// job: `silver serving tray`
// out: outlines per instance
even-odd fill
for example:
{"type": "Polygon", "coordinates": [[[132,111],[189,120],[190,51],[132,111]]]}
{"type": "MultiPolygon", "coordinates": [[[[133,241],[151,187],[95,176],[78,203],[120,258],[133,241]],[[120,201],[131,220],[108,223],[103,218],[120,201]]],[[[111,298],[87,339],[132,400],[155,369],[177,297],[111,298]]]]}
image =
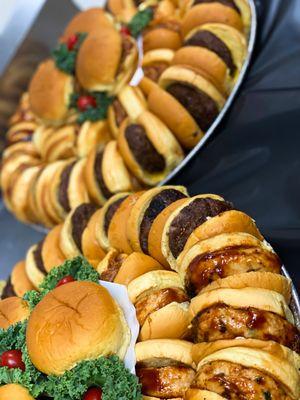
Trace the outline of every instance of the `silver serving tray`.
{"type": "Polygon", "coordinates": [[[291,280],[292,284],[292,297],[290,305],[290,307],[294,316],[295,320],[295,324],[300,331],[300,302],[298,294],[296,289],[292,281],[290,276],[285,267],[286,266],[282,266],[282,274],[287,278],[291,280]]]}

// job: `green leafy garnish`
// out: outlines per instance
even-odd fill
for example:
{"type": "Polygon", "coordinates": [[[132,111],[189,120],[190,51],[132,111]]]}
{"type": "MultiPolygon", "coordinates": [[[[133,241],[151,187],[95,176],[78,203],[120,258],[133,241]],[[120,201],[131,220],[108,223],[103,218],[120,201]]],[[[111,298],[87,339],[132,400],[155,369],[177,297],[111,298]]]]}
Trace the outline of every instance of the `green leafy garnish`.
{"type": "Polygon", "coordinates": [[[24,294],[23,299],[27,301],[29,306],[30,310],[33,310],[35,307],[41,300],[43,296],[42,293],[39,292],[35,290],[30,290],[32,291],[28,291],[24,294]]]}
{"type": "Polygon", "coordinates": [[[128,26],[133,37],[137,38],[142,31],[146,28],[153,18],[154,13],[152,8],[149,7],[145,9],[136,13],[129,23],[128,26]]]}
{"type": "Polygon", "coordinates": [[[61,43],[52,51],[52,55],[54,59],[57,68],[66,73],[71,75],[75,75],[75,66],[77,54],[80,47],[83,41],[87,35],[86,33],[77,33],[78,42],[74,46],[72,50],[69,50],[66,43],[61,43]]]}
{"type": "Polygon", "coordinates": [[[272,397],[270,392],[269,391],[265,391],[263,392],[265,400],[272,400],[272,397]]]}
{"type": "Polygon", "coordinates": [[[46,376],[36,369],[32,363],[29,357],[26,345],[26,330],[27,322],[20,322],[4,330],[0,329],[0,355],[5,351],[15,349],[22,351],[22,359],[25,365],[25,372],[18,368],[9,369],[8,367],[0,367],[0,385],[11,383],[16,383],[21,385],[28,389],[28,390],[33,397],[36,397],[45,392],[46,388],[46,376]]]}
{"type": "Polygon", "coordinates": [[[125,367],[122,361],[116,356],[109,357],[101,357],[96,360],[84,361],[75,366],[72,370],[66,372],[60,376],[49,376],[47,385],[47,394],[57,400],[76,400],[82,399],[83,394],[92,386],[99,386],[102,390],[102,400],[141,400],[141,389],[136,376],[132,374],[125,367]]]}
{"type": "Polygon", "coordinates": [[[70,108],[76,109],[78,113],[78,117],[77,121],[81,124],[86,121],[92,121],[94,122],[100,120],[106,119],[107,115],[107,111],[109,106],[113,101],[114,97],[110,96],[104,92],[91,92],[90,95],[94,97],[96,103],[96,107],[89,106],[87,109],[83,111],[78,109],[78,100],[81,96],[80,94],[76,93],[71,94],[69,105],[69,109],[70,108]]]}

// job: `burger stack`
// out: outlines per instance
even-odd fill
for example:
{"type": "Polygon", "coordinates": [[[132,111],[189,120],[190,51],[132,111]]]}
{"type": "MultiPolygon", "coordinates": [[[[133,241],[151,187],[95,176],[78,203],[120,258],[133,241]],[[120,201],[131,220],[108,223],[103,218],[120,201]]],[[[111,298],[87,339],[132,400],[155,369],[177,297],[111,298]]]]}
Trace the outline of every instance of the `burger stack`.
{"type": "Polygon", "coordinates": [[[67,258],[83,254],[98,272],[100,279],[126,285],[140,325],[139,342],[136,346],[136,372],[142,386],[144,399],[185,399],[189,400],[210,399],[273,399],[297,400],[300,395],[299,355],[300,349],[300,334],[290,309],[291,293],[291,282],[281,275],[281,261],[270,245],[265,241],[252,218],[235,208],[233,204],[214,194],[203,194],[190,197],[183,186],[165,186],[135,193],[116,194],[102,209],[96,209],[90,204],[81,205],[70,213],[63,224],[50,231],[43,241],[29,250],[25,263],[20,263],[13,271],[4,292],[15,293],[14,282],[19,281],[18,294],[23,295],[20,286],[24,285],[23,293],[30,285],[39,286],[47,273],[67,258]]]}
{"type": "Polygon", "coordinates": [[[247,45],[251,16],[250,7],[246,0],[187,1],[179,2],[169,0],[134,2],[109,0],[105,9],[93,8],[78,14],[71,20],[62,34],[52,56],[39,65],[29,85],[28,92],[23,95],[18,109],[10,121],[7,136],[7,145],[2,158],[1,181],[2,194],[8,209],[22,222],[40,224],[50,228],[64,221],[69,212],[83,203],[91,202],[100,207],[115,194],[136,191],[159,184],[182,161],[186,153],[195,146],[212,125],[225,103],[236,82],[247,55],[247,45]],[[137,70],[145,74],[137,86],[130,86],[131,78],[137,70]],[[136,39],[139,35],[143,50],[139,52],[136,39]]]}

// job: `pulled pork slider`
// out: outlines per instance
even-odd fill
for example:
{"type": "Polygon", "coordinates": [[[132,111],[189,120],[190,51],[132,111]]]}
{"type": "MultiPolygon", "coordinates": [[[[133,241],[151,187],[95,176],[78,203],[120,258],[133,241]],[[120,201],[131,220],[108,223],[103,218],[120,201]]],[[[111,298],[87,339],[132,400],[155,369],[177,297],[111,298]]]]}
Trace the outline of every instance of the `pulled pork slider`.
{"type": "Polygon", "coordinates": [[[211,23],[202,25],[194,29],[185,37],[184,46],[175,53],[172,64],[177,65],[186,65],[206,74],[224,93],[229,94],[235,83],[244,62],[247,52],[247,47],[245,37],[236,29],[224,24],[211,23]]]}
{"type": "Polygon", "coordinates": [[[110,141],[104,148],[100,147],[91,151],[87,158],[84,172],[85,180],[91,199],[98,205],[102,205],[116,193],[132,191],[135,186],[135,182],[129,173],[118,149],[116,141],[110,141]]]}
{"type": "Polygon", "coordinates": [[[249,400],[254,399],[263,400],[267,399],[278,400],[297,400],[300,395],[300,383],[299,372],[300,362],[299,355],[287,348],[274,342],[268,342],[252,339],[236,339],[232,340],[217,341],[209,344],[205,343],[194,346],[193,351],[193,358],[198,363],[197,374],[186,396],[186,400],[206,399],[210,400],[227,399],[235,400],[242,399],[249,400]]]}
{"type": "Polygon", "coordinates": [[[130,215],[132,209],[135,204],[142,194],[146,192],[141,191],[132,194],[127,197],[118,208],[114,214],[109,225],[108,232],[108,238],[110,247],[114,248],[121,252],[128,254],[132,253],[133,250],[130,244],[127,232],[127,221],[130,215]]]}
{"type": "Polygon", "coordinates": [[[41,253],[43,244],[43,240],[36,244],[31,246],[27,252],[26,257],[25,263],[26,273],[30,281],[34,287],[38,288],[40,284],[41,284],[47,273],[42,257],[41,253]]]}
{"type": "Polygon", "coordinates": [[[81,204],[89,201],[89,198],[84,177],[84,171],[86,159],[72,160],[64,161],[58,168],[52,180],[49,185],[49,207],[52,207],[55,213],[60,216],[60,221],[63,221],[69,212],[74,208],[81,204]]]}
{"type": "Polygon", "coordinates": [[[135,41],[130,35],[121,35],[117,30],[110,28],[102,28],[101,30],[93,31],[83,42],[78,52],[76,63],[76,75],[82,87],[89,91],[105,91],[115,95],[125,84],[129,82],[136,69],[138,58],[138,54],[135,41]]]}
{"type": "Polygon", "coordinates": [[[157,261],[150,257],[142,253],[134,252],[128,255],[120,252],[114,249],[110,249],[106,255],[101,262],[97,265],[97,270],[100,275],[100,279],[103,280],[120,284],[127,286],[131,281],[140,276],[150,271],[159,270],[163,268],[157,261]]]}
{"type": "Polygon", "coordinates": [[[107,120],[101,120],[95,122],[89,121],[85,121],[79,128],[76,145],[76,150],[77,154],[80,158],[88,155],[94,148],[103,146],[109,142],[112,138],[111,134],[107,120]]]}
{"type": "Polygon", "coordinates": [[[161,187],[155,188],[148,190],[143,194],[142,194],[133,207],[127,222],[127,232],[131,247],[136,251],[142,252],[149,255],[148,248],[148,238],[151,227],[154,220],[166,207],[180,199],[186,198],[188,195],[186,188],[182,186],[163,186],[161,187]]]}
{"type": "Polygon", "coordinates": [[[184,38],[190,31],[199,26],[209,23],[220,23],[228,25],[243,33],[244,29],[241,12],[234,0],[192,0],[186,2],[186,11],[182,19],[181,27],[184,38]]]}
{"type": "Polygon", "coordinates": [[[108,236],[108,232],[110,223],[115,213],[125,199],[129,196],[130,192],[122,192],[124,193],[119,193],[111,197],[105,204],[98,213],[98,217],[97,222],[95,228],[95,233],[98,242],[104,251],[108,251],[110,246],[108,236]]]}
{"type": "Polygon", "coordinates": [[[256,272],[257,285],[251,276],[247,287],[247,274],[242,274],[242,284],[246,286],[235,288],[235,284],[239,279],[239,275],[235,276],[235,280],[228,281],[228,287],[222,287],[202,293],[191,300],[190,315],[192,322],[192,335],[195,343],[234,339],[242,336],[247,339],[272,340],[292,349],[296,352],[300,353],[300,334],[294,323],[294,319],[284,296],[290,288],[290,282],[280,275],[256,272]]]}
{"type": "Polygon", "coordinates": [[[66,258],[60,247],[60,239],[62,227],[64,225],[60,224],[51,229],[44,239],[42,244],[41,251],[41,255],[45,270],[47,271],[47,273],[51,271],[51,269],[60,265],[66,260],[66,258]]]}
{"type": "Polygon", "coordinates": [[[13,325],[28,318],[30,311],[27,302],[21,298],[17,297],[9,297],[0,301],[0,329],[6,329],[12,325],[13,325]]]}
{"type": "Polygon", "coordinates": [[[118,146],[126,164],[133,174],[143,183],[151,185],[155,185],[167,176],[182,160],[184,155],[180,145],[172,133],[162,121],[153,114],[148,111],[144,111],[135,121],[128,118],[122,122],[118,139],[118,146]]]}
{"type": "Polygon", "coordinates": [[[178,339],[182,338],[186,335],[189,322],[188,310],[189,300],[179,276],[176,272],[170,271],[157,270],[146,273],[131,281],[128,286],[128,291],[129,297],[135,307],[137,318],[141,327],[140,330],[139,340],[142,341],[152,339],[171,338],[178,339]]]}
{"type": "Polygon", "coordinates": [[[184,396],[195,376],[195,365],[192,358],[192,344],[183,340],[169,339],[155,339],[137,343],[135,348],[137,365],[136,366],[136,373],[142,385],[142,393],[146,396],[150,396],[150,398],[183,400],[184,396]]]}
{"type": "Polygon", "coordinates": [[[30,107],[35,116],[45,124],[54,125],[60,125],[68,119],[69,112],[68,108],[70,96],[73,91],[73,77],[57,69],[53,60],[47,60],[40,64],[32,78],[29,87],[29,97],[30,107]]]}
{"type": "Polygon", "coordinates": [[[2,300],[3,299],[14,296],[22,297],[27,291],[36,289],[28,278],[26,272],[25,265],[25,261],[23,260],[15,264],[7,281],[4,287],[1,296],[2,300]]]}
{"type": "Polygon", "coordinates": [[[143,111],[147,109],[147,103],[145,98],[143,94],[139,88],[125,85],[120,91],[108,109],[108,120],[111,131],[116,139],[119,135],[119,132],[121,124],[128,116],[133,119],[136,119],[143,111]]]}
{"type": "Polygon", "coordinates": [[[85,229],[90,219],[97,209],[96,205],[89,203],[83,203],[70,212],[65,221],[61,230],[60,239],[60,247],[67,258],[72,258],[82,254],[82,237],[85,229]]]}
{"type": "Polygon", "coordinates": [[[105,28],[113,28],[114,22],[112,16],[99,7],[100,8],[90,8],[86,10],[76,14],[66,27],[60,41],[66,41],[73,35],[80,33],[91,33],[100,30],[104,27],[105,28]]]}
{"type": "Polygon", "coordinates": [[[222,197],[212,194],[198,195],[184,200],[168,207],[163,214],[159,214],[154,221],[150,229],[148,242],[149,248],[149,254],[158,260],[164,265],[176,270],[178,269],[177,260],[184,248],[190,234],[199,226],[209,219],[233,208],[232,204],[226,201],[222,197]]]}
{"type": "Polygon", "coordinates": [[[26,341],[29,357],[37,369],[46,374],[60,375],[71,369],[81,361],[97,359],[102,356],[117,354],[120,358],[124,358],[130,339],[130,331],[127,325],[123,312],[107,290],[98,284],[85,281],[76,281],[56,288],[47,294],[34,309],[29,317],[26,335],[26,341]]]}
{"type": "Polygon", "coordinates": [[[225,103],[225,99],[223,95],[216,87],[216,86],[207,79],[201,74],[189,67],[174,65],[164,71],[159,80],[159,85],[179,101],[183,107],[185,107],[195,120],[202,131],[202,132],[206,132],[210,127],[218,115],[225,103]]]}
{"type": "Polygon", "coordinates": [[[13,399],[24,400],[34,400],[34,399],[29,393],[27,389],[26,389],[22,386],[18,384],[6,384],[0,387],[0,399],[3,400],[9,400],[13,399]]]}
{"type": "Polygon", "coordinates": [[[177,50],[182,45],[181,32],[181,25],[179,20],[174,17],[170,16],[166,18],[161,18],[157,20],[153,20],[147,28],[143,32],[143,47],[144,53],[156,49],[166,49],[177,50]]]}
{"type": "Polygon", "coordinates": [[[224,233],[199,242],[192,246],[188,251],[183,253],[178,261],[178,270],[185,283],[187,289],[190,294],[196,294],[211,282],[220,278],[224,278],[228,276],[251,271],[264,271],[280,273],[282,263],[270,245],[266,242],[261,241],[248,233],[238,232],[236,233],[224,233]]]}

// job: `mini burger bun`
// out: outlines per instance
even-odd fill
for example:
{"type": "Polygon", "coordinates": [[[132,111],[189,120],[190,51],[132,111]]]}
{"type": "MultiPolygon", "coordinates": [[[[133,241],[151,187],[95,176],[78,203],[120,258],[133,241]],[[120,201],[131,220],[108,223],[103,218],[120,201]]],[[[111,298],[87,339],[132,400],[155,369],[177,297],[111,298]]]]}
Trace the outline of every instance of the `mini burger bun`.
{"type": "Polygon", "coordinates": [[[32,284],[37,288],[38,288],[40,284],[41,284],[45,277],[44,273],[40,271],[36,264],[34,253],[37,249],[38,245],[34,243],[28,250],[26,256],[25,266],[27,275],[32,284]]]}
{"type": "Polygon", "coordinates": [[[13,287],[13,289],[17,296],[22,297],[28,291],[36,289],[28,278],[26,271],[25,262],[24,260],[17,262],[13,268],[11,274],[11,283],[13,287]]]}
{"type": "Polygon", "coordinates": [[[6,329],[15,324],[28,318],[30,311],[27,302],[21,298],[15,296],[0,300],[0,329],[6,329]]]}
{"type": "Polygon", "coordinates": [[[195,364],[192,358],[192,352],[193,344],[189,342],[183,340],[173,339],[154,339],[137,343],[135,347],[136,359],[137,363],[155,359],[156,358],[160,359],[162,358],[166,358],[177,361],[186,365],[190,367],[195,368],[195,364]]]}
{"type": "Polygon", "coordinates": [[[143,48],[145,53],[146,53],[152,50],[165,48],[164,49],[178,50],[182,43],[180,33],[170,29],[162,27],[155,27],[155,26],[143,34],[143,48]]]}
{"type": "Polygon", "coordinates": [[[0,400],[10,400],[14,399],[21,400],[34,400],[34,399],[29,393],[27,389],[18,384],[12,384],[14,383],[10,384],[6,384],[0,387],[0,400]]]}
{"type": "Polygon", "coordinates": [[[203,133],[192,116],[174,97],[154,83],[150,85],[150,89],[144,87],[144,80],[141,85],[143,90],[149,91],[148,102],[149,110],[164,122],[174,134],[183,147],[189,149],[194,147],[199,141],[203,135],[203,133]]]}
{"type": "Polygon", "coordinates": [[[218,2],[214,2],[212,3],[205,3],[196,5],[189,9],[183,17],[181,27],[182,33],[184,37],[192,30],[198,26],[203,25],[207,23],[221,23],[226,24],[233,27],[243,33],[243,23],[241,17],[238,12],[230,7],[224,5],[218,2]]]}
{"type": "Polygon", "coordinates": [[[58,125],[65,121],[68,115],[68,109],[69,97],[73,90],[73,78],[69,75],[56,68],[54,61],[49,59],[41,63],[34,74],[29,86],[29,100],[31,109],[38,119],[42,120],[46,124],[58,125]]]}
{"type": "Polygon", "coordinates": [[[107,7],[110,12],[115,16],[117,20],[124,23],[128,23],[136,13],[137,9],[135,4],[133,0],[108,0],[107,3],[107,7]]]}
{"type": "Polygon", "coordinates": [[[37,369],[46,374],[60,375],[74,367],[78,363],[84,360],[98,359],[98,357],[116,354],[123,360],[130,340],[130,332],[122,311],[116,302],[105,288],[96,283],[85,281],[76,281],[56,288],[47,294],[32,311],[28,321],[26,336],[26,341],[29,357],[37,369]]]}
{"type": "Polygon", "coordinates": [[[62,264],[66,259],[66,258],[60,247],[60,239],[63,223],[54,227],[46,236],[44,240],[41,253],[45,269],[48,272],[50,272],[52,268],[56,267],[62,264]]]}
{"type": "Polygon", "coordinates": [[[190,389],[186,392],[185,396],[185,400],[225,400],[227,399],[221,396],[216,393],[205,390],[195,389],[190,389]]]}
{"type": "Polygon", "coordinates": [[[81,126],[78,134],[76,148],[78,157],[84,157],[88,155],[94,148],[99,146],[103,146],[107,143],[112,139],[107,121],[106,120],[94,121],[96,122],[89,121],[85,121],[81,126]]]}

